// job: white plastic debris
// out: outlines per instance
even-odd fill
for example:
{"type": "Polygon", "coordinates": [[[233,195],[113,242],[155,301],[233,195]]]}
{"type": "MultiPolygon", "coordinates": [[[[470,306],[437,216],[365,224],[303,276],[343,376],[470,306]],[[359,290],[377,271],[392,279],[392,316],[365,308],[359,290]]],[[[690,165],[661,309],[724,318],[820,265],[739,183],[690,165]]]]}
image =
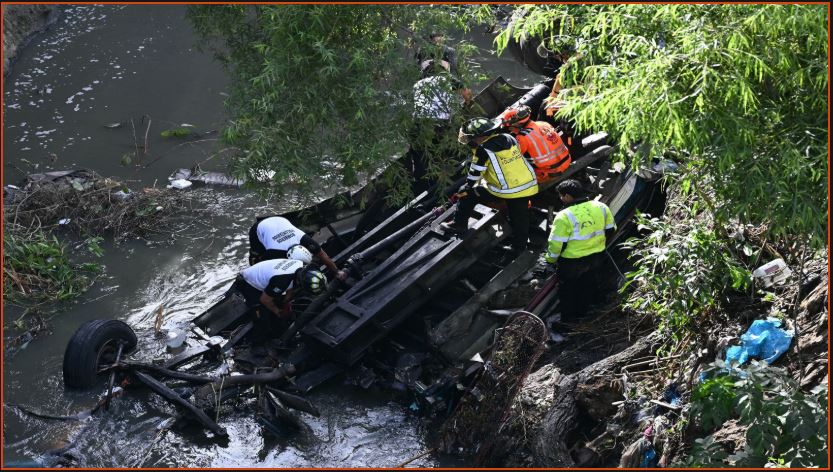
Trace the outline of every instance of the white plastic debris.
{"type": "Polygon", "coordinates": [[[670,160],[666,159],[662,159],[657,163],[653,166],[653,170],[663,174],[673,172],[678,169],[678,165],[674,162],[670,160]]]}
{"type": "Polygon", "coordinates": [[[175,420],[175,418],[167,418],[158,424],[156,428],[158,430],[164,430],[168,429],[174,424],[175,420]]]}
{"type": "Polygon", "coordinates": [[[128,189],[127,191],[121,190],[112,193],[112,196],[117,199],[117,200],[122,201],[126,200],[134,196],[134,193],[128,189]]]}
{"type": "Polygon", "coordinates": [[[65,225],[71,222],[71,219],[69,218],[63,218],[58,221],[59,226],[60,225],[65,225]]]}
{"type": "Polygon", "coordinates": [[[169,330],[167,334],[166,345],[170,349],[177,349],[183,346],[186,335],[185,331],[177,329],[169,330]]]}
{"type": "Polygon", "coordinates": [[[171,181],[171,184],[167,188],[184,189],[190,187],[192,184],[192,182],[184,179],[178,179],[171,181]]]}
{"type": "Polygon", "coordinates": [[[470,360],[471,361],[482,363],[484,362],[484,361],[480,353],[476,353],[470,360]]]}
{"type": "Polygon", "coordinates": [[[769,287],[775,284],[780,283],[787,279],[792,273],[782,258],[778,258],[758,268],[752,272],[753,278],[759,279],[763,283],[765,287],[769,287]]]}
{"type": "Polygon", "coordinates": [[[566,339],[564,336],[556,332],[551,332],[550,339],[552,342],[557,343],[565,341],[566,339]]]}

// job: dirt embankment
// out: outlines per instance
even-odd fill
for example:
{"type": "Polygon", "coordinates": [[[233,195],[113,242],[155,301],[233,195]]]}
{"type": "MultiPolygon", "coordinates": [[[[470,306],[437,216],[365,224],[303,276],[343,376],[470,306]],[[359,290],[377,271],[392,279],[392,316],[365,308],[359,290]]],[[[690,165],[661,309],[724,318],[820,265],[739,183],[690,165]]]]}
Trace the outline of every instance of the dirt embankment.
{"type": "Polygon", "coordinates": [[[3,72],[4,76],[8,73],[18,54],[33,36],[44,31],[56,21],[60,14],[60,8],[55,5],[2,5],[3,27],[3,72]]]}
{"type": "MultiPolygon", "coordinates": [[[[727,346],[739,343],[739,338],[753,320],[766,318],[772,304],[757,304],[740,307],[728,317],[730,322],[716,325],[700,339],[679,343],[674,352],[656,356],[657,348],[663,343],[663,334],[652,329],[649,320],[627,322],[627,315],[617,311],[587,322],[583,329],[575,329],[569,343],[556,344],[540,359],[538,369],[530,375],[514,403],[509,422],[501,431],[500,448],[494,452],[487,466],[532,467],[639,467],[645,451],[653,446],[660,468],[684,459],[694,439],[706,435],[697,429],[693,421],[679,421],[688,417],[690,395],[697,377],[706,365],[716,359],[724,359],[727,346]]],[[[789,350],[774,365],[785,369],[802,388],[808,390],[824,381],[827,367],[828,298],[826,261],[819,259],[807,264],[805,283],[779,288],[784,312],[791,313],[790,305],[797,301],[796,317],[785,318],[786,327],[797,334],[789,350]]],[[[715,439],[729,454],[743,447],[745,429],[731,420],[714,434],[715,439]]]]}

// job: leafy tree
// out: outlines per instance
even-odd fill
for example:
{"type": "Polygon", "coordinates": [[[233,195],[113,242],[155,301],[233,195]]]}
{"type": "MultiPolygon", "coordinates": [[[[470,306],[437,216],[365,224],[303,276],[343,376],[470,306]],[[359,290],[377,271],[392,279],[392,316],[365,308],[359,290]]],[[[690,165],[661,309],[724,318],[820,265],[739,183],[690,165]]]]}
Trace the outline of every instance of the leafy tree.
{"type": "MultiPolygon", "coordinates": [[[[707,185],[715,190],[715,215],[724,222],[737,218],[744,222],[769,222],[769,236],[809,235],[817,247],[826,242],[828,27],[826,6],[820,5],[528,5],[521,7],[522,18],[516,20],[515,33],[539,36],[550,49],[563,51],[566,44],[575,47],[576,53],[562,69],[564,107],[558,116],[571,118],[580,130],[607,130],[619,144],[619,158],[643,163],[656,155],[672,156],[686,164],[680,183],[687,189],[698,190],[707,185]]],[[[498,38],[499,50],[505,47],[509,38],[507,29],[498,38]]]]}
{"type": "MultiPolygon", "coordinates": [[[[512,32],[540,38],[548,49],[559,52],[576,51],[561,70],[563,88],[558,98],[565,103],[558,116],[572,121],[579,131],[606,130],[618,144],[617,158],[638,165],[649,164],[653,157],[670,157],[683,164],[679,174],[669,177],[672,199],[671,218],[640,221],[649,236],[629,243],[637,259],[636,270],[629,274],[629,308],[654,315],[677,343],[686,330],[701,335],[727,307],[727,295],[747,287],[749,271],[758,260],[742,241],[729,236],[728,225],[742,222],[765,230],[760,238],[785,248],[791,241],[822,248],[827,242],[828,9],[820,5],[607,5],[528,5],[520,7],[512,32]]],[[[709,432],[732,417],[747,428],[745,444],[731,455],[710,436],[696,440],[685,466],[765,465],[826,466],[826,383],[806,394],[780,370],[754,365],[744,370],[744,378],[717,377],[702,384],[692,396],[692,414],[709,432]]],[[[499,51],[507,46],[510,30],[505,30],[497,39],[499,51]]],[[[792,251],[793,260],[803,260],[803,251],[792,251]]]]}
{"type": "MultiPolygon", "coordinates": [[[[311,5],[189,5],[188,15],[198,32],[228,67],[233,83],[228,105],[233,119],[223,133],[224,141],[243,149],[231,165],[235,174],[250,181],[261,180],[265,174],[280,184],[275,190],[282,191],[290,184],[307,191],[338,185],[351,186],[374,174],[407,149],[407,136],[413,108],[412,86],[419,77],[419,70],[413,57],[417,48],[429,48],[428,32],[466,28],[466,22],[458,7],[450,6],[429,8],[415,5],[386,6],[380,5],[311,5]]],[[[401,199],[410,194],[404,169],[392,165],[384,180],[392,186],[392,197],[401,199]]],[[[447,179],[452,169],[450,163],[436,158],[428,168],[435,178],[447,179]]],[[[474,46],[457,45],[461,76],[469,77],[465,59],[474,46]]]]}

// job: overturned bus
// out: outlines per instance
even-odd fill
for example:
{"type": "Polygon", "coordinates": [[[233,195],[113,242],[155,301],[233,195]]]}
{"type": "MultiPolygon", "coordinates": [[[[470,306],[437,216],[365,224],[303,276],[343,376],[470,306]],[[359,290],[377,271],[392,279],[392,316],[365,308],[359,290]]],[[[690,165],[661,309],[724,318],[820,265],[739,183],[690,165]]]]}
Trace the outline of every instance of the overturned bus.
{"type": "MultiPolygon", "coordinates": [[[[265,350],[253,350],[249,338],[253,327],[249,308],[239,296],[227,294],[193,320],[184,351],[158,363],[132,361],[130,355],[142,347],[130,326],[115,319],[94,320],[81,325],[67,346],[62,367],[67,388],[87,389],[107,385],[106,403],[120,384],[140,385],[151,389],[218,436],[226,433],[213,419],[219,404],[255,398],[258,417],[269,430],[278,423],[299,421],[292,409],[318,415],[318,410],[302,395],[338,376],[373,371],[372,378],[412,391],[424,413],[448,416],[467,395],[478,395],[471,387],[487,365],[499,365],[491,358],[505,333],[523,331],[523,340],[534,348],[548,340],[548,332],[541,320],[558,305],[558,282],[555,276],[537,282],[537,289],[514,310],[490,310],[483,307],[492,296],[530,278],[539,253],[545,249],[550,223],[562,205],[553,186],[567,177],[579,180],[588,192],[611,208],[618,228],[609,245],[618,242],[634,228],[629,224],[636,213],[663,207],[660,179],[668,165],[665,161],[646,169],[628,169],[609,160],[614,145],[603,132],[570,138],[573,162],[558,180],[542,185],[539,193],[530,199],[531,245],[538,251],[527,252],[503,264],[504,242],[511,231],[502,208],[478,204],[463,235],[447,235],[439,225],[453,216],[455,208],[448,200],[460,183],[448,187],[444,193],[427,190],[402,207],[392,208],[385,203],[381,189],[371,186],[328,199],[310,208],[281,215],[293,221],[308,220],[306,229],[350,276],[344,282],[333,280],[323,295],[294,303],[294,323],[265,350]],[[172,380],[194,386],[184,391],[165,384],[172,380]],[[337,204],[346,200],[354,205],[337,204]]],[[[509,106],[524,104],[536,111],[550,91],[552,80],[528,89],[517,88],[498,77],[474,99],[485,116],[496,116],[509,106]]],[[[517,391],[524,376],[518,374],[508,392],[517,391]]],[[[377,380],[357,380],[361,386],[377,380]]]]}

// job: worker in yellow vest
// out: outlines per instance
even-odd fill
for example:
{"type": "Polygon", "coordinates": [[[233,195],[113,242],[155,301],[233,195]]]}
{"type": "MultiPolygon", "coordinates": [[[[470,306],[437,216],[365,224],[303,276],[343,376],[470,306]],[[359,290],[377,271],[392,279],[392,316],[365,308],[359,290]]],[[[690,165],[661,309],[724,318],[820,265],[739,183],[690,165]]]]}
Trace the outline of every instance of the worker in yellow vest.
{"type": "Polygon", "coordinates": [[[479,117],[467,121],[459,130],[458,142],[472,147],[472,157],[466,182],[458,193],[460,198],[453,222],[442,223],[441,227],[452,234],[466,231],[468,227],[468,220],[477,203],[504,201],[507,207],[507,216],[512,229],[512,250],[508,257],[517,255],[527,247],[529,231],[529,218],[528,201],[530,197],[538,193],[538,186],[533,166],[522,156],[517,140],[512,135],[500,132],[501,120],[479,117]]]}
{"type": "Polygon", "coordinates": [[[562,202],[567,206],[555,216],[550,234],[545,261],[550,264],[555,264],[555,272],[559,282],[559,300],[562,322],[568,321],[584,314],[587,307],[602,299],[598,292],[600,283],[599,273],[604,261],[607,242],[616,230],[616,225],[610,208],[602,202],[590,200],[579,182],[573,179],[559,183],[556,188],[562,202]]]}

